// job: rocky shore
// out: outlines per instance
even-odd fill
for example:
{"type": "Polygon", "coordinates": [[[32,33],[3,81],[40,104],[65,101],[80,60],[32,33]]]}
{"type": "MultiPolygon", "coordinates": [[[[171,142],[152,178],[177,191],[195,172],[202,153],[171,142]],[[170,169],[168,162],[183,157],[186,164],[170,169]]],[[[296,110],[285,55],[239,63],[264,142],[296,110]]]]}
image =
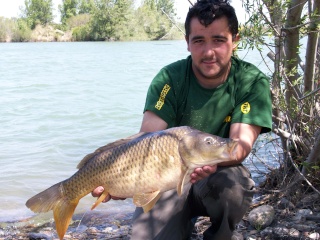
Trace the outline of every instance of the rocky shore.
{"type": "MultiPolygon", "coordinates": [[[[255,202],[248,213],[238,225],[236,230],[239,234],[239,238],[234,240],[248,239],[249,240],[304,239],[315,239],[320,240],[320,196],[316,193],[312,193],[305,196],[297,205],[284,198],[275,199],[272,195],[261,196],[259,201],[255,202]]],[[[93,239],[97,240],[108,239],[130,239],[132,212],[112,213],[103,213],[96,211],[83,214],[77,214],[73,216],[73,221],[66,234],[64,239],[82,240],[87,239],[93,239]]],[[[40,223],[36,217],[17,222],[5,223],[0,223],[0,240],[26,239],[41,240],[54,240],[58,239],[55,230],[53,219],[40,223]]],[[[199,217],[194,229],[191,240],[198,240],[202,239],[202,234],[210,225],[209,218],[205,217],[199,217]]]]}

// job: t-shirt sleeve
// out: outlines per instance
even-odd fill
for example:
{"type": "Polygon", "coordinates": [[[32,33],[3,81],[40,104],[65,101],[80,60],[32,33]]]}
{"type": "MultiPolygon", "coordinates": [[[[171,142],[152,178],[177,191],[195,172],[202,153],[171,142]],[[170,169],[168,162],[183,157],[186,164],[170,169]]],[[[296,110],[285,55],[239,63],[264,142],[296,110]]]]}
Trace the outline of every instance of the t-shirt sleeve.
{"type": "Polygon", "coordinates": [[[269,132],[272,127],[272,105],[270,87],[268,79],[264,74],[257,69],[254,68],[249,71],[242,72],[241,77],[241,82],[239,86],[237,92],[234,111],[232,115],[232,123],[238,122],[243,123],[260,126],[262,127],[261,133],[269,132]]]}
{"type": "Polygon", "coordinates": [[[172,83],[172,80],[166,68],[162,68],[152,81],[148,89],[144,111],[151,111],[157,115],[165,121],[168,125],[168,127],[173,127],[175,123],[177,106],[176,97],[174,91],[174,87],[172,83]]]}

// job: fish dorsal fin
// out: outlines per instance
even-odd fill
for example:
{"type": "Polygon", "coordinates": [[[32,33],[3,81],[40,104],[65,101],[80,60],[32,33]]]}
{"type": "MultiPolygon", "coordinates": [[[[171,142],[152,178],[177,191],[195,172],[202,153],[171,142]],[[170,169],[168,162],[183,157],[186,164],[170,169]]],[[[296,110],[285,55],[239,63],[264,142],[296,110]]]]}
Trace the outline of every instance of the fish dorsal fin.
{"type": "Polygon", "coordinates": [[[101,153],[109,150],[119,146],[127,143],[133,139],[143,136],[143,135],[147,133],[144,132],[141,132],[123,139],[118,140],[114,142],[108,144],[97,149],[92,153],[86,155],[80,162],[77,166],[78,169],[82,168],[86,163],[97,155],[101,153]]]}
{"type": "Polygon", "coordinates": [[[186,166],[182,165],[181,168],[181,173],[179,181],[177,187],[177,192],[179,196],[181,196],[183,192],[184,185],[185,185],[189,182],[190,178],[190,174],[192,173],[192,170],[187,168],[186,166]]]}
{"type": "Polygon", "coordinates": [[[145,213],[151,210],[155,204],[161,196],[160,190],[155,191],[150,193],[143,193],[135,194],[133,197],[133,203],[138,207],[142,207],[145,213]]]}
{"type": "Polygon", "coordinates": [[[108,191],[105,190],[100,196],[97,200],[93,205],[91,208],[91,210],[95,209],[109,194],[108,191]]]}

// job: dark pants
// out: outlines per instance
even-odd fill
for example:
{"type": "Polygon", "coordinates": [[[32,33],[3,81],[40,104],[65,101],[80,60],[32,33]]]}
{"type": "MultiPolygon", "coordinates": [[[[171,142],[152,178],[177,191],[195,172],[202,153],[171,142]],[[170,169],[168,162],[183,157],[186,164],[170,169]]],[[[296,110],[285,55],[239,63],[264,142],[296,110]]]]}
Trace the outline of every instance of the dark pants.
{"type": "Polygon", "coordinates": [[[156,204],[152,210],[144,214],[142,208],[137,208],[133,217],[133,227],[131,240],[149,240],[153,239],[166,240],[176,240],[189,239],[194,225],[192,219],[198,216],[209,216],[212,224],[211,227],[204,232],[204,239],[217,240],[227,240],[231,238],[235,226],[242,218],[248,209],[252,200],[254,184],[247,169],[242,165],[227,167],[219,167],[215,173],[191,186],[190,190],[186,190],[180,198],[174,190],[165,192],[156,204]]]}

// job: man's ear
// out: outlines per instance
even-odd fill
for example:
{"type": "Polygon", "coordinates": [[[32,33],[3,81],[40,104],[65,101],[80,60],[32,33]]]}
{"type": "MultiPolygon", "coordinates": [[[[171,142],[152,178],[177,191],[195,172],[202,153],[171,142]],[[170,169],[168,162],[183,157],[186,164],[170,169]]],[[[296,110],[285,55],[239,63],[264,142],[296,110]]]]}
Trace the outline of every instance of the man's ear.
{"type": "Polygon", "coordinates": [[[233,51],[235,51],[237,49],[239,40],[240,40],[240,35],[238,34],[237,33],[235,37],[233,37],[233,51]]]}
{"type": "Polygon", "coordinates": [[[187,50],[190,51],[189,46],[189,40],[187,36],[185,36],[185,39],[187,43],[187,50]]]}

